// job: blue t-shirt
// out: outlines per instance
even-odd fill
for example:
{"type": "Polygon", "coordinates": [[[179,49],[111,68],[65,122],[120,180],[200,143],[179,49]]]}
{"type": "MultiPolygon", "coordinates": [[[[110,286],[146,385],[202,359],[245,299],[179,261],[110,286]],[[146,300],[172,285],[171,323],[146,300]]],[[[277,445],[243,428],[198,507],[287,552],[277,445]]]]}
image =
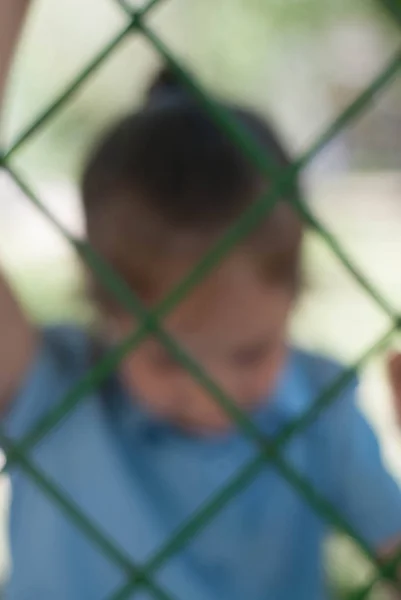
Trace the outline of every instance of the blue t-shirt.
{"type": "MultiPolygon", "coordinates": [[[[188,600],[317,600],[326,599],[322,547],[331,525],[319,516],[275,468],[267,464],[254,473],[255,477],[214,515],[212,520],[189,541],[177,545],[168,561],[159,561],[158,552],[187,521],[207,504],[257,456],[258,448],[238,432],[215,438],[192,437],[155,420],[135,406],[116,380],[111,379],[97,392],[88,395],[29,453],[33,463],[90,521],[118,549],[117,555],[103,553],[102,541],[90,539],[68,516],[59,501],[49,497],[28,472],[17,466],[10,468],[13,494],[10,523],[10,536],[13,567],[6,598],[12,600],[108,600],[127,583],[130,561],[143,566],[150,560],[155,583],[166,595],[155,595],[141,584],[134,592],[120,598],[188,600]]],[[[303,432],[294,436],[285,444],[284,459],[330,502],[373,549],[401,534],[401,497],[399,489],[383,467],[375,437],[355,405],[355,382],[303,432]]],[[[72,328],[56,328],[44,333],[41,352],[3,427],[13,440],[21,441],[49,409],[54,410],[74,384],[88,371],[92,352],[88,336],[72,328]]],[[[275,392],[251,417],[261,430],[272,439],[285,426],[302,416],[321,391],[338,377],[342,368],[326,359],[295,350],[291,352],[275,392]]]]}

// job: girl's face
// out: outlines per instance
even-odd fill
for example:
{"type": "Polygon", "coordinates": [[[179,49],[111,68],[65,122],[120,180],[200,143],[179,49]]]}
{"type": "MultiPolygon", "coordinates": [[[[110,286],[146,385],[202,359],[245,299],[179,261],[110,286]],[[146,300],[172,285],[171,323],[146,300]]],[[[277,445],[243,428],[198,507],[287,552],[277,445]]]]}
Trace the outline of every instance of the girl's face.
{"type": "MultiPolygon", "coordinates": [[[[250,411],[273,390],[286,356],[286,332],[288,316],[293,302],[293,296],[289,289],[269,286],[253,268],[249,260],[234,256],[222,265],[207,279],[193,290],[164,321],[164,328],[190,355],[237,405],[246,411],[250,411]]],[[[231,420],[212,397],[156,339],[147,338],[122,364],[122,376],[129,391],[154,414],[185,429],[201,433],[224,430],[230,426],[231,420]]],[[[112,321],[112,335],[117,341],[132,332],[136,323],[128,316],[112,321]]]]}

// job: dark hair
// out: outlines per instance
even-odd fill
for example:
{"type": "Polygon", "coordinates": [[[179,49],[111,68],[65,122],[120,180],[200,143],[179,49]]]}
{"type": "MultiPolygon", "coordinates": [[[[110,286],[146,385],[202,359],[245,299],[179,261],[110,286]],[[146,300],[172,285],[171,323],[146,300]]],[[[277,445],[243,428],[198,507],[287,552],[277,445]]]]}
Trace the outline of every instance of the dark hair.
{"type": "MultiPolygon", "coordinates": [[[[152,270],[179,239],[194,240],[200,238],[204,241],[220,234],[253,202],[272,184],[250,162],[181,85],[169,70],[164,69],[151,85],[144,108],[121,121],[103,137],[90,159],[83,176],[83,197],[89,240],[139,293],[150,294],[152,270]]],[[[302,233],[300,221],[287,202],[279,202],[246,242],[257,247],[266,276],[296,286],[299,267],[299,249],[302,233]]],[[[249,110],[225,104],[225,108],[252,134],[271,162],[280,168],[291,167],[291,161],[271,127],[249,110]]],[[[291,193],[300,194],[296,182],[291,193]]]]}

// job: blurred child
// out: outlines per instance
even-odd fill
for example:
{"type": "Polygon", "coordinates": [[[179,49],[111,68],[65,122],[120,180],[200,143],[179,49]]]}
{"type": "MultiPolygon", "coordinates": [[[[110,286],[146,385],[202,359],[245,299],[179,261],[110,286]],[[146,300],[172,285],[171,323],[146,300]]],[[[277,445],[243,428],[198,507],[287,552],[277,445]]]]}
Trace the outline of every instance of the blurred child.
{"type": "MultiPolygon", "coordinates": [[[[29,453],[33,461],[130,560],[143,565],[191,515],[235,476],[259,450],[238,431],[210,395],[151,337],[125,359],[120,369],[83,402],[29,453]]],[[[89,242],[151,309],[182,279],[235,219],[271,186],[228,140],[166,71],[152,85],[143,109],[122,120],[101,140],[84,169],[82,192],[89,242]]],[[[279,202],[257,228],[165,318],[165,329],[177,340],[269,438],[303,414],[342,370],[335,362],[289,347],[286,326],[299,289],[302,224],[287,202],[279,202]]],[[[321,600],[327,597],[323,569],[323,545],[330,527],[274,468],[267,467],[198,534],[155,572],[155,580],[175,600],[321,600]]],[[[47,411],[54,408],[95,362],[94,356],[126,337],[137,324],[105,288],[93,279],[89,284],[102,321],[100,349],[86,330],[67,326],[39,330],[23,315],[3,280],[0,289],[0,394],[5,432],[14,440],[21,440],[47,411]]],[[[309,427],[286,444],[283,453],[291,467],[308,479],[379,555],[391,548],[401,534],[401,494],[382,464],[375,436],[357,409],[353,384],[309,427]]],[[[17,464],[10,469],[13,492],[10,525],[12,569],[6,597],[10,600],[99,600],[109,598],[126,582],[127,573],[103,554],[17,464]]],[[[290,166],[290,160],[270,127],[254,114],[241,108],[226,106],[280,167],[290,166]]],[[[0,0],[0,47],[2,84],[27,1],[0,0]]],[[[143,600],[153,597],[141,587],[133,597],[143,600]]]]}

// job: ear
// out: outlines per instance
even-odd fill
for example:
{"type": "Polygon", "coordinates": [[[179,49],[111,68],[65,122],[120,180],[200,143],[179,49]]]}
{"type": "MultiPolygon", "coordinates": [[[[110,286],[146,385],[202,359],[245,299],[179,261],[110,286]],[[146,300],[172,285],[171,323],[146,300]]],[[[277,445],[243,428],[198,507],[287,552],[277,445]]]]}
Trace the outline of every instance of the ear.
{"type": "Polygon", "coordinates": [[[387,363],[388,376],[393,398],[394,406],[398,422],[401,426],[401,353],[394,352],[389,355],[387,363]]]}

